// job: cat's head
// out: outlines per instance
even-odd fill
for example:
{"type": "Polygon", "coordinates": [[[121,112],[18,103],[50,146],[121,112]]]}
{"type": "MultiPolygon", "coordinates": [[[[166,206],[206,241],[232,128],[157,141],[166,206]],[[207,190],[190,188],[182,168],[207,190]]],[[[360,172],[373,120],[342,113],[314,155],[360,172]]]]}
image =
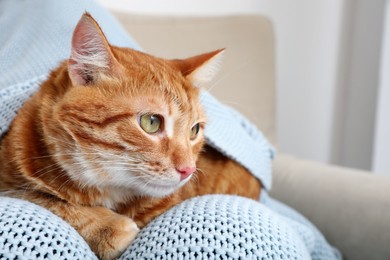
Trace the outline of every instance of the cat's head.
{"type": "Polygon", "coordinates": [[[171,193],[188,181],[196,170],[196,160],[204,142],[203,130],[206,119],[199,100],[200,91],[199,86],[210,80],[214,74],[222,51],[220,50],[181,60],[164,60],[131,49],[114,47],[109,44],[97,23],[90,15],[84,13],[73,33],[71,57],[68,62],[64,83],[57,79],[56,85],[67,84],[66,91],[56,100],[52,102],[44,128],[47,142],[58,163],[66,170],[70,177],[82,186],[104,188],[119,187],[131,190],[135,195],[164,196],[171,193]]]}

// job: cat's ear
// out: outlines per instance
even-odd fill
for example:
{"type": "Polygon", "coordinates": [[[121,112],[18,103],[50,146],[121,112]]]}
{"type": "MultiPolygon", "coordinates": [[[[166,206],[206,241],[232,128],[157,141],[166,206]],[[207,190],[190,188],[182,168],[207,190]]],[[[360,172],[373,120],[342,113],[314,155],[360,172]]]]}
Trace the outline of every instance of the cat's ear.
{"type": "Polygon", "coordinates": [[[223,54],[226,49],[220,49],[215,51],[199,55],[182,60],[174,60],[172,61],[175,67],[179,69],[185,77],[189,79],[193,84],[194,86],[199,87],[203,86],[212,80],[218,71],[221,63],[223,54]]]}
{"type": "Polygon", "coordinates": [[[90,14],[84,13],[73,32],[71,56],[68,62],[68,68],[70,79],[74,85],[87,85],[95,82],[101,73],[109,74],[112,70],[115,60],[110,47],[106,38],[100,27],[90,14]]]}

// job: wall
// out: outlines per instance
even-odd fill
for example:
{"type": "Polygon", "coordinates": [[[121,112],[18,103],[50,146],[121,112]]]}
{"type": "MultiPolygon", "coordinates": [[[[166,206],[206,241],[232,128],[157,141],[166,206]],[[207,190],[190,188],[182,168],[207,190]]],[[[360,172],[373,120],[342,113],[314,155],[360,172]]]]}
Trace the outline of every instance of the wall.
{"type": "Polygon", "coordinates": [[[325,0],[321,1],[301,0],[290,1],[274,0],[209,0],[99,0],[105,5],[115,10],[154,14],[199,15],[210,15],[248,13],[259,13],[264,14],[272,19],[275,25],[275,29],[277,48],[277,81],[278,85],[277,102],[277,117],[279,146],[282,151],[294,154],[301,157],[328,163],[335,163],[343,164],[343,156],[350,142],[344,142],[355,122],[346,124],[346,112],[350,102],[344,103],[348,96],[349,72],[349,65],[352,57],[348,45],[350,37],[350,23],[355,11],[349,0],[325,0]]]}
{"type": "Polygon", "coordinates": [[[139,13],[156,14],[195,15],[216,15],[220,14],[251,13],[259,12],[259,8],[263,5],[262,1],[252,0],[240,0],[239,2],[236,0],[163,0],[165,1],[157,0],[97,0],[106,7],[119,11],[126,11],[139,13]]]}
{"type": "Polygon", "coordinates": [[[383,54],[382,57],[380,79],[380,87],[378,92],[378,96],[376,130],[374,146],[373,161],[373,168],[374,172],[390,174],[390,125],[390,54],[390,1],[388,0],[385,8],[386,12],[386,16],[384,30],[384,37],[382,43],[383,54]]]}
{"type": "Polygon", "coordinates": [[[331,163],[332,142],[334,127],[334,122],[333,118],[336,92],[338,88],[338,63],[339,47],[341,43],[341,30],[343,7],[343,2],[338,0],[320,1],[301,0],[297,1],[266,1],[266,13],[275,21],[277,41],[278,85],[278,134],[281,149],[286,152],[310,159],[331,163]]]}
{"type": "Polygon", "coordinates": [[[368,1],[364,0],[347,0],[346,3],[350,12],[347,22],[347,31],[349,34],[345,39],[347,47],[343,53],[344,57],[346,61],[343,73],[344,81],[342,85],[345,89],[345,94],[342,101],[343,103],[341,109],[344,113],[343,120],[340,124],[341,138],[338,143],[339,155],[335,162],[346,166],[369,170],[372,168],[372,158],[376,116],[377,93],[379,81],[379,72],[383,29],[384,9],[385,0],[368,1]]]}

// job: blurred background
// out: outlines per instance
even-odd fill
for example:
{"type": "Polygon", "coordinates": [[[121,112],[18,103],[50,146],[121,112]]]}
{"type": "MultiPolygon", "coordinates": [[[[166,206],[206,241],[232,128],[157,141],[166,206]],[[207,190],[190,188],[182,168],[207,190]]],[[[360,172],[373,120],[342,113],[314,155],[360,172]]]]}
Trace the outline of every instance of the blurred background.
{"type": "Polygon", "coordinates": [[[278,147],[284,152],[325,163],[329,163],[390,174],[390,0],[323,0],[319,1],[303,0],[288,1],[278,0],[118,0],[98,0],[105,6],[114,11],[162,15],[170,14],[192,16],[204,16],[246,14],[262,14],[268,16],[274,25],[276,45],[277,97],[277,111],[278,147]]]}

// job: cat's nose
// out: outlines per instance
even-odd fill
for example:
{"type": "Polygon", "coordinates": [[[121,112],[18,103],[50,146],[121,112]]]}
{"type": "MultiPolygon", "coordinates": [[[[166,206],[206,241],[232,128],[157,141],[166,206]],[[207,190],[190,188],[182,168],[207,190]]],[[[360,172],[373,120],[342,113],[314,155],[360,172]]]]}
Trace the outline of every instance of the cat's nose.
{"type": "Polygon", "coordinates": [[[182,168],[176,168],[176,169],[180,174],[180,180],[183,180],[187,178],[192,174],[195,172],[196,168],[194,167],[184,167],[182,168]]]}

